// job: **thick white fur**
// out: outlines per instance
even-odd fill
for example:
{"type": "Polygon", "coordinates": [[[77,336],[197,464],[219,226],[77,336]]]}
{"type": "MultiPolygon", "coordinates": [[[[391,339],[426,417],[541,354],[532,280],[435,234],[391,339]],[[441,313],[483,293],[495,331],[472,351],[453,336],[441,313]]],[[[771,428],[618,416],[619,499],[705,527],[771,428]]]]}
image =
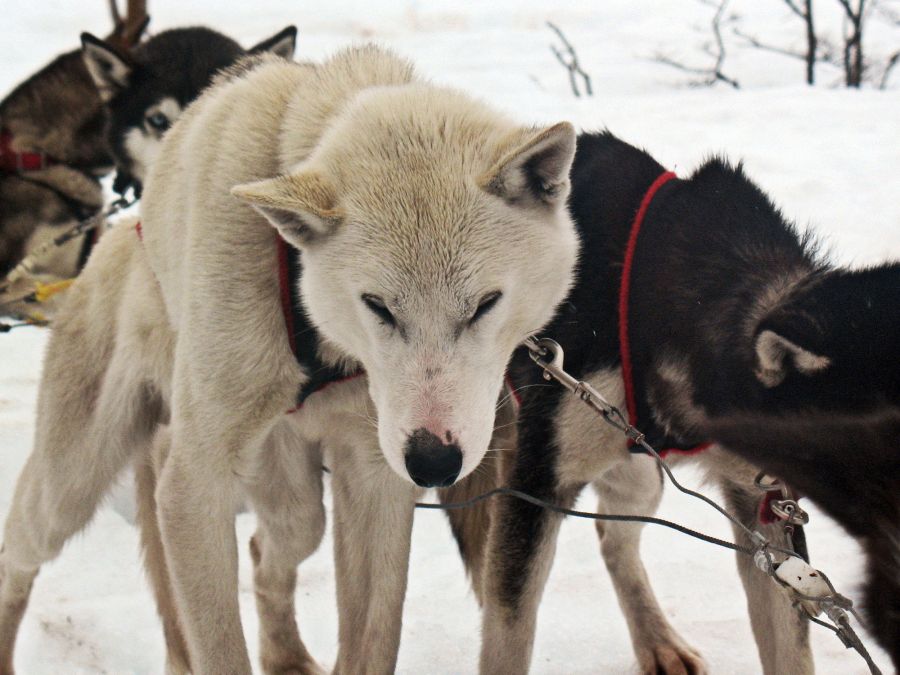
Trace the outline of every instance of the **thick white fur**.
{"type": "Polygon", "coordinates": [[[350,355],[364,365],[378,416],[379,441],[389,464],[404,478],[403,446],[412,430],[426,428],[440,438],[452,437],[463,450],[462,478],[478,466],[491,437],[494,409],[509,356],[524,336],[542,326],[569,286],[576,247],[575,235],[564,207],[568,172],[574,150],[574,136],[569,124],[542,131],[522,130],[459,93],[415,83],[371,88],[356,96],[325,129],[322,142],[304,159],[313,138],[323,131],[311,113],[323,104],[305,98],[292,101],[291,127],[282,134],[283,163],[291,169],[287,178],[237,187],[234,193],[263,208],[286,238],[304,248],[302,294],[312,320],[341,355],[350,355]],[[500,197],[492,193],[494,176],[509,172],[519,158],[541,152],[549,142],[561,145],[562,183],[551,205],[529,203],[525,185],[499,186],[500,197]],[[361,301],[364,293],[382,297],[399,324],[398,330],[385,326],[361,301]],[[505,293],[493,310],[471,328],[465,326],[483,296],[498,289],[505,293]]]}
{"type": "MultiPolygon", "coordinates": [[[[293,64],[271,57],[224,78],[187,110],[168,136],[146,183],[142,207],[143,244],[128,226],[105,236],[69,296],[51,340],[41,388],[36,446],[17,487],[0,554],[0,673],[12,673],[12,648],[32,581],[42,563],[58,554],[65,540],[85,525],[114,476],[134,456],[163,466],[155,494],[161,545],[179,617],[168,624],[183,630],[192,673],[250,673],[238,610],[234,504],[247,497],[260,517],[253,548],[264,668],[267,672],[320,672],[298,638],[292,603],[295,567],[317,547],[324,526],[320,467],[326,451],[334,474],[336,509],[335,530],[341,641],[336,673],[391,672],[396,661],[414,500],[419,492],[407,479],[402,458],[403,436],[417,426],[436,425],[452,432],[464,451],[463,476],[477,465],[487,449],[504,366],[518,340],[547,321],[570,281],[577,243],[564,204],[575,132],[566,124],[542,131],[523,129],[460,94],[417,82],[408,63],[372,47],[343,52],[322,66],[293,64]],[[321,352],[327,360],[364,365],[370,376],[318,393],[296,414],[285,416],[305,376],[290,350],[279,305],[274,232],[265,217],[230,194],[235,191],[276,217],[285,210],[299,214],[304,226],[283,234],[304,248],[303,297],[326,341],[321,352]],[[546,190],[536,197],[508,176],[511,166],[537,148],[546,190]],[[405,339],[378,323],[361,302],[362,292],[381,294],[404,323],[405,339]],[[484,292],[501,289],[505,296],[475,327],[464,326],[484,292]],[[266,185],[278,174],[296,189],[267,202],[266,185]]],[[[169,659],[170,670],[184,669],[183,660],[169,659]]]]}

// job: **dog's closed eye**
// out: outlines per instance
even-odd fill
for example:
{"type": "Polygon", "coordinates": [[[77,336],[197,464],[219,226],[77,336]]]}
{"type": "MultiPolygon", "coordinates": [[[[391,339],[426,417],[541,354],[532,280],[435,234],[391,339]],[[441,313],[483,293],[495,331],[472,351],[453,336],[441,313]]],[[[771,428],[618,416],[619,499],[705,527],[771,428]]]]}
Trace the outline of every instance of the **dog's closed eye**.
{"type": "Polygon", "coordinates": [[[361,298],[367,308],[381,320],[385,324],[391,327],[396,327],[397,323],[396,319],[387,307],[383,299],[377,296],[369,294],[363,294],[361,298]]]}
{"type": "Polygon", "coordinates": [[[502,292],[498,290],[488,293],[480,300],[479,304],[474,313],[468,322],[469,327],[473,325],[494,308],[502,296],[502,292]]]}

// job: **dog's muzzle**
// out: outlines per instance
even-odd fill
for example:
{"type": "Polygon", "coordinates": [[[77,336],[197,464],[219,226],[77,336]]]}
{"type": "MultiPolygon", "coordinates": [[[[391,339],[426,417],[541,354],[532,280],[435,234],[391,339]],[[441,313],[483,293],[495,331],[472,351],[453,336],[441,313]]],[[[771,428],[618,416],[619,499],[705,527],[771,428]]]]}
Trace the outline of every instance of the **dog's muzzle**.
{"type": "Polygon", "coordinates": [[[421,487],[447,487],[453,484],[460,472],[462,465],[462,452],[457,443],[445,444],[442,440],[428,430],[421,428],[413,432],[407,440],[405,448],[405,462],[408,473],[414,482],[421,487]]]}

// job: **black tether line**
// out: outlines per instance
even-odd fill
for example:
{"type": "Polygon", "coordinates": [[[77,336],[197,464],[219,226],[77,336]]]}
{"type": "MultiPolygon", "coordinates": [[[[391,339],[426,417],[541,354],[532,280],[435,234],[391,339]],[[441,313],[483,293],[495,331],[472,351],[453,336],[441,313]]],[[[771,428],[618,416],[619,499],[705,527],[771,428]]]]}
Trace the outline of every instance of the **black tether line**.
{"type": "Polygon", "coordinates": [[[749,555],[753,555],[752,549],[705,534],[667,520],[649,516],[610,514],[602,514],[573,510],[549,503],[526,493],[510,488],[501,487],[492,490],[462,502],[447,503],[443,504],[417,502],[415,506],[421,509],[446,510],[456,510],[470,507],[477,503],[498,495],[507,495],[560,514],[594,520],[628,522],[636,522],[660,525],[715,545],[749,555]]]}

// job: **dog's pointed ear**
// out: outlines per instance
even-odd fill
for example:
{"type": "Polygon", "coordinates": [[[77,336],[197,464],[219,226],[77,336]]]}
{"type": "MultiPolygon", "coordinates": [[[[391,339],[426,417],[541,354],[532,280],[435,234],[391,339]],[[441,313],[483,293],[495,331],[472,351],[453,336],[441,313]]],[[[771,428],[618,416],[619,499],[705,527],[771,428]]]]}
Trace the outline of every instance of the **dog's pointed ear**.
{"type": "Polygon", "coordinates": [[[294,174],[282,175],[272,179],[236,186],[230,191],[234,196],[250,204],[266,217],[278,230],[284,239],[298,247],[304,247],[328,235],[343,221],[343,215],[336,205],[336,192],[326,177],[314,171],[306,171],[294,174]]]}
{"type": "Polygon", "coordinates": [[[105,102],[109,101],[120,91],[127,86],[134,68],[133,62],[109,43],[104,41],[89,33],[81,33],[82,51],[82,56],[87,69],[93,80],[101,98],[105,102]]]}
{"type": "Polygon", "coordinates": [[[511,203],[534,202],[555,205],[565,202],[569,189],[569,175],[575,151],[576,135],[573,126],[566,121],[550,127],[529,133],[510,150],[506,151],[498,162],[479,179],[479,185],[488,192],[496,195],[511,203]]]}
{"type": "Polygon", "coordinates": [[[755,349],[757,360],[756,377],[767,389],[780,385],[792,370],[806,376],[811,376],[828,368],[832,361],[826,356],[821,355],[770,329],[764,329],[756,337],[755,349]]]}
{"type": "Polygon", "coordinates": [[[248,53],[257,54],[267,52],[271,53],[289,60],[293,59],[296,45],[297,29],[294,25],[290,25],[275,35],[267,39],[262,41],[250,49],[248,53]]]}

